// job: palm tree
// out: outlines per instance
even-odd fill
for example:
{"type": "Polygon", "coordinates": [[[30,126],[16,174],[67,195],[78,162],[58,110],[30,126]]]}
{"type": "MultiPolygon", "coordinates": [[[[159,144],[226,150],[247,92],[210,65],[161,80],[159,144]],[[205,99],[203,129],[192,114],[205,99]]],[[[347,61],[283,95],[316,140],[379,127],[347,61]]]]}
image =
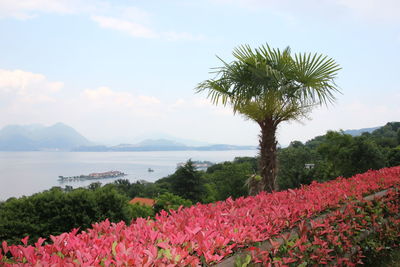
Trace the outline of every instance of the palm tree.
{"type": "Polygon", "coordinates": [[[249,45],[236,47],[233,52],[234,62],[228,63],[219,58],[224,65],[215,69],[216,77],[200,83],[196,88],[197,92],[207,91],[209,99],[215,104],[230,105],[235,113],[242,114],[248,119],[255,121],[261,127],[261,133],[259,137],[261,183],[257,191],[263,190],[270,191],[276,190],[277,162],[276,152],[277,148],[276,133],[278,125],[282,122],[302,119],[306,117],[315,106],[326,105],[335,101],[334,93],[339,91],[334,81],[340,68],[333,59],[318,54],[302,53],[291,56],[289,47],[283,50],[274,49],[266,45],[253,50],[249,45]]]}

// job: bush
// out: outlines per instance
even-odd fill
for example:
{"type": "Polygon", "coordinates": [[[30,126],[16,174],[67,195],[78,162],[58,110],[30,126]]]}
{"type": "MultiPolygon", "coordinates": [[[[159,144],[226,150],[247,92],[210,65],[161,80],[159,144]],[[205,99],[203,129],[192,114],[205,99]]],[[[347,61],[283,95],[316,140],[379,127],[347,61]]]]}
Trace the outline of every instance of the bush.
{"type": "Polygon", "coordinates": [[[354,263],[363,264],[366,255],[370,258],[376,256],[384,251],[397,246],[400,240],[399,234],[400,230],[400,220],[397,218],[400,211],[400,195],[398,191],[391,191],[386,196],[370,201],[360,201],[348,200],[344,209],[333,212],[324,217],[320,218],[302,221],[299,225],[298,235],[288,240],[286,236],[281,236],[287,241],[280,245],[278,242],[272,243],[274,248],[268,251],[262,251],[257,248],[250,248],[253,252],[252,262],[260,262],[264,265],[273,264],[291,266],[317,266],[321,265],[354,266],[354,263]]]}
{"type": "Polygon", "coordinates": [[[28,235],[33,239],[37,239],[40,237],[48,237],[51,235],[57,235],[75,228],[83,230],[89,227],[95,222],[107,219],[114,222],[122,221],[130,221],[130,213],[127,200],[124,196],[117,193],[113,187],[106,187],[90,190],[81,188],[66,192],[57,187],[50,190],[27,197],[9,199],[0,206],[0,240],[5,240],[11,243],[18,243],[22,237],[28,235]]]}
{"type": "Polygon", "coordinates": [[[226,162],[215,165],[218,166],[211,171],[205,174],[205,178],[208,184],[212,184],[215,191],[215,200],[224,200],[230,197],[235,199],[239,197],[248,195],[248,190],[246,185],[246,181],[254,172],[253,165],[249,162],[236,163],[230,162],[226,162]]]}
{"type": "Polygon", "coordinates": [[[144,218],[153,217],[155,213],[153,208],[149,206],[138,204],[140,203],[136,203],[134,204],[130,204],[129,206],[130,210],[130,214],[131,218],[135,219],[140,217],[144,218]]]}
{"type": "Polygon", "coordinates": [[[168,211],[172,209],[173,210],[177,210],[180,206],[187,207],[191,206],[192,204],[191,200],[183,199],[182,197],[175,195],[171,193],[165,193],[156,198],[156,203],[154,207],[156,213],[160,212],[162,210],[168,211]]]}

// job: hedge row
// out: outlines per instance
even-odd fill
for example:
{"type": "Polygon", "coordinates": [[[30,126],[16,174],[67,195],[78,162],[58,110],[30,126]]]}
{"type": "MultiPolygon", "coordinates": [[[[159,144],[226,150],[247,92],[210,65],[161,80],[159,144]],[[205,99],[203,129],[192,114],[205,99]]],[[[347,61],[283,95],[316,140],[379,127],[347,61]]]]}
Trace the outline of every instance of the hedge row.
{"type": "Polygon", "coordinates": [[[391,249],[399,246],[400,236],[400,195],[398,190],[391,189],[384,194],[371,200],[356,201],[349,199],[346,205],[318,218],[304,220],[300,222],[295,231],[288,232],[266,242],[261,246],[252,246],[248,248],[235,259],[235,266],[246,266],[250,263],[258,263],[263,266],[316,266],[320,265],[341,266],[354,266],[365,263],[371,257],[382,254],[382,251],[391,249]]]}

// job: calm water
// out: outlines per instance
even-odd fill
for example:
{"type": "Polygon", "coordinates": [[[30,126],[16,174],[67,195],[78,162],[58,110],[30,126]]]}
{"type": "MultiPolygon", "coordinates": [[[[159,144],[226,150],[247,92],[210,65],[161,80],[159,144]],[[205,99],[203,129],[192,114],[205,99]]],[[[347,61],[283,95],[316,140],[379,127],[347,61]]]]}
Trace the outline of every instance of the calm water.
{"type": "MultiPolygon", "coordinates": [[[[59,175],[66,176],[73,176],[95,172],[103,172],[111,170],[119,170],[129,175],[123,177],[130,180],[131,182],[142,179],[149,181],[153,181],[166,176],[174,172],[178,163],[187,161],[190,157],[193,160],[207,160],[215,163],[234,159],[234,157],[241,156],[256,156],[256,150],[239,150],[237,151],[179,151],[145,152],[0,152],[0,200],[5,200],[10,197],[19,197],[23,195],[29,195],[56,186],[61,186],[70,185],[74,187],[85,186],[95,181],[67,182],[61,182],[57,180],[59,175]],[[147,172],[148,168],[152,168],[154,172],[147,172]]],[[[106,179],[104,180],[96,180],[102,183],[112,182],[116,179],[106,179]]]]}

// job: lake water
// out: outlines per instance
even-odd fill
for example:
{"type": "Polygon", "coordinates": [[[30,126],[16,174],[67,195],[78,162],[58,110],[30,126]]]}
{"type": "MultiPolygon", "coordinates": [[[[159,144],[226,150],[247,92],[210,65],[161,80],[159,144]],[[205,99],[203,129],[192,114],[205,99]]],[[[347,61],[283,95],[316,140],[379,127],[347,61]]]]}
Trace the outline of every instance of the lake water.
{"type": "Polygon", "coordinates": [[[184,162],[191,158],[193,160],[205,160],[217,163],[232,160],[236,157],[241,156],[256,156],[257,150],[233,150],[231,151],[167,151],[145,152],[0,152],[0,200],[5,200],[10,197],[19,197],[23,195],[30,195],[50,188],[54,186],[61,186],[70,185],[74,187],[86,186],[93,182],[109,183],[119,178],[98,180],[69,182],[62,182],[58,181],[58,176],[73,176],[95,172],[103,172],[113,170],[121,171],[127,174],[124,178],[133,182],[142,179],[153,182],[158,179],[174,173],[177,163],[184,162]],[[150,167],[155,172],[147,172],[150,167]]]}

